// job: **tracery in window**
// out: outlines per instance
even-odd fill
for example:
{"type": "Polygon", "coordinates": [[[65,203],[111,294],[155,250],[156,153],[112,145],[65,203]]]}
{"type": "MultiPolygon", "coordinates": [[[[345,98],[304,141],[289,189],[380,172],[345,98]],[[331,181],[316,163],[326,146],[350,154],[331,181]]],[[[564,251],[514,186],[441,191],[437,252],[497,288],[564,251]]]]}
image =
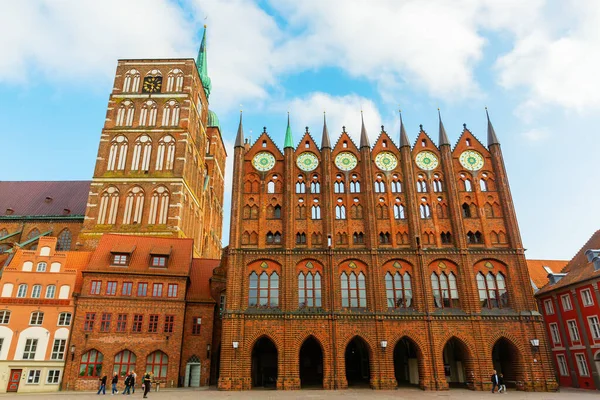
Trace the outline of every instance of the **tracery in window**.
{"type": "Polygon", "coordinates": [[[144,102],[144,103],[140,111],[139,127],[140,126],[142,127],[149,126],[151,127],[156,125],[158,107],[155,101],[152,100],[148,100],[144,102]]]}
{"type": "Polygon", "coordinates": [[[346,219],[346,207],[343,205],[336,205],[335,210],[336,219],[346,219]]]}
{"type": "Polygon", "coordinates": [[[69,229],[66,228],[62,230],[58,236],[56,248],[57,251],[66,251],[70,250],[72,241],[72,235],[69,229]]]}
{"type": "Polygon", "coordinates": [[[139,92],[140,76],[139,71],[134,69],[127,71],[124,78],[123,89],[122,91],[125,93],[135,93],[139,92]]]}
{"type": "Polygon", "coordinates": [[[121,170],[125,169],[128,147],[128,141],[126,137],[122,135],[119,135],[112,139],[109,154],[107,166],[107,171],[121,170]]]}
{"type": "Polygon", "coordinates": [[[411,308],[413,299],[411,277],[407,271],[403,274],[396,272],[394,274],[387,272],[385,276],[386,295],[388,308],[411,308]]]}
{"type": "Polygon", "coordinates": [[[166,102],[166,103],[163,109],[163,113],[162,124],[164,126],[177,126],[179,123],[180,107],[179,103],[175,100],[170,100],[166,102]]]}
{"type": "Polygon", "coordinates": [[[143,171],[148,171],[150,167],[150,161],[152,149],[152,139],[147,135],[140,135],[136,140],[134,145],[132,161],[131,170],[134,171],[142,170],[143,171]]]}
{"type": "Polygon", "coordinates": [[[432,272],[431,277],[432,292],[433,292],[435,307],[440,308],[457,308],[460,306],[456,278],[453,272],[445,273],[447,272],[436,273],[438,272],[432,272]]]}
{"type": "Polygon", "coordinates": [[[98,214],[98,224],[115,224],[117,216],[119,200],[119,192],[117,188],[112,186],[110,186],[104,190],[101,195],[100,204],[98,214]]]}
{"type": "Polygon", "coordinates": [[[277,272],[273,272],[269,275],[265,270],[259,275],[255,272],[251,272],[249,279],[249,307],[278,307],[279,293],[279,276],[277,272]]]}
{"type": "Polygon", "coordinates": [[[358,180],[353,180],[351,181],[350,182],[350,193],[360,193],[361,191],[360,181],[358,180]]]}
{"type": "Polygon", "coordinates": [[[405,209],[403,205],[401,204],[395,204],[394,207],[394,219],[405,219],[405,209]]]}
{"type": "Polygon", "coordinates": [[[338,181],[334,182],[334,193],[345,193],[345,186],[343,181],[338,181]]]}
{"type": "Polygon", "coordinates": [[[170,71],[167,78],[167,83],[166,92],[181,92],[183,88],[183,82],[184,76],[183,72],[179,69],[175,69],[170,71]]]}
{"type": "Polygon", "coordinates": [[[274,232],[269,231],[267,234],[266,239],[266,243],[269,244],[280,244],[281,242],[281,233],[277,231],[273,233],[274,232]]]}
{"type": "Polygon", "coordinates": [[[135,185],[128,193],[126,200],[124,212],[123,217],[123,224],[138,224],[142,222],[143,209],[144,205],[144,194],[143,190],[139,187],[135,185]]]}
{"type": "Polygon", "coordinates": [[[164,186],[160,186],[154,189],[150,203],[149,217],[148,224],[166,224],[167,222],[169,207],[169,192],[164,186]]]}
{"type": "Polygon", "coordinates": [[[133,102],[129,100],[123,100],[117,110],[117,115],[115,123],[116,126],[122,126],[131,127],[133,124],[134,115],[135,111],[135,107],[133,102]]]}
{"type": "Polygon", "coordinates": [[[156,170],[159,171],[163,170],[163,167],[166,170],[172,170],[174,164],[176,143],[174,138],[170,135],[165,135],[159,140],[158,144],[156,164],[156,170]]]}
{"type": "Polygon", "coordinates": [[[321,296],[321,275],[318,271],[314,273],[310,271],[306,273],[302,272],[298,273],[298,294],[299,308],[310,307],[322,307],[321,296]]]}
{"type": "Polygon", "coordinates": [[[342,307],[361,308],[366,308],[366,280],[363,272],[358,273],[358,275],[354,272],[347,274],[345,271],[340,276],[341,289],[342,303],[342,307]]]}
{"type": "Polygon", "coordinates": [[[482,234],[478,231],[474,232],[470,231],[467,234],[467,243],[470,244],[481,244],[483,243],[483,239],[482,234]]]}
{"type": "Polygon", "coordinates": [[[504,308],[508,307],[508,295],[505,277],[501,272],[494,273],[491,270],[484,275],[483,272],[478,272],[476,277],[481,307],[494,308],[504,308]]]}
{"type": "Polygon", "coordinates": [[[420,210],[420,218],[423,219],[427,219],[431,218],[431,210],[429,205],[425,203],[424,204],[420,204],[419,208],[420,210]]]}
{"type": "Polygon", "coordinates": [[[401,182],[397,180],[392,180],[390,184],[392,193],[401,193],[402,191],[401,182]]]}
{"type": "Polygon", "coordinates": [[[313,220],[317,220],[321,219],[321,209],[319,205],[313,205],[311,208],[311,217],[313,220]]]}
{"type": "Polygon", "coordinates": [[[391,244],[391,236],[389,232],[380,232],[379,235],[379,244],[391,244]]]}
{"type": "Polygon", "coordinates": [[[354,232],[353,235],[353,244],[364,244],[364,234],[361,232],[354,232]]]}

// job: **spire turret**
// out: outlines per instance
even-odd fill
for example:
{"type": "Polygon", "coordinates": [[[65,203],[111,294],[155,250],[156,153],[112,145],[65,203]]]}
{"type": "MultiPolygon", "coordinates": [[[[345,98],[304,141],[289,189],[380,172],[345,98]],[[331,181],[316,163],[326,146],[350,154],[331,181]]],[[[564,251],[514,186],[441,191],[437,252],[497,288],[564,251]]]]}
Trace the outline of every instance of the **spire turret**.
{"type": "Polygon", "coordinates": [[[324,111],[324,121],[322,138],[321,143],[321,149],[323,149],[327,148],[331,149],[331,147],[328,130],[326,122],[326,115],[324,111]]]}
{"type": "Polygon", "coordinates": [[[439,141],[438,145],[440,146],[445,145],[450,145],[441,117],[440,109],[438,107],[439,127],[439,141]]]}
{"type": "Polygon", "coordinates": [[[490,120],[488,110],[486,106],[485,111],[486,109],[487,123],[487,137],[488,135],[487,141],[488,147],[493,144],[500,144],[500,143],[497,138],[493,127],[490,120]]]}
{"type": "Polygon", "coordinates": [[[237,147],[244,147],[244,136],[243,132],[242,115],[242,111],[240,111],[240,119],[237,134],[235,143],[234,148],[237,147]]]}
{"type": "Polygon", "coordinates": [[[370,145],[366,130],[364,123],[364,119],[362,111],[361,112],[361,118],[362,122],[361,133],[360,146],[361,150],[363,147],[369,147],[370,149],[370,145]]]}
{"type": "Polygon", "coordinates": [[[410,143],[407,136],[403,122],[402,118],[401,111],[399,112],[400,116],[400,147],[409,146],[410,148],[410,143]]]}
{"type": "Polygon", "coordinates": [[[196,62],[197,69],[204,89],[206,94],[207,100],[210,94],[212,86],[211,84],[211,80],[208,76],[207,71],[207,65],[206,42],[206,24],[204,27],[204,32],[196,62]]]}
{"type": "Polygon", "coordinates": [[[287,127],[286,132],[284,145],[284,149],[289,147],[294,148],[294,144],[293,140],[292,133],[290,125],[290,120],[289,113],[288,111],[288,116],[287,127]]]}

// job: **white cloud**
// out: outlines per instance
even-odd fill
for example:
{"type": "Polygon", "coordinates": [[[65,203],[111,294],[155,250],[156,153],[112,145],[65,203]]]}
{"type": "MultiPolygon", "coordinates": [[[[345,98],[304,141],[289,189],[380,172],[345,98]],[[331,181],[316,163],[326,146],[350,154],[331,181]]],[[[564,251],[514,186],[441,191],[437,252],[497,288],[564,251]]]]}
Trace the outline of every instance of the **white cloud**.
{"type": "Polygon", "coordinates": [[[536,128],[529,130],[522,133],[522,136],[528,140],[530,142],[540,142],[545,140],[550,136],[549,132],[545,129],[541,128],[536,128]]]}

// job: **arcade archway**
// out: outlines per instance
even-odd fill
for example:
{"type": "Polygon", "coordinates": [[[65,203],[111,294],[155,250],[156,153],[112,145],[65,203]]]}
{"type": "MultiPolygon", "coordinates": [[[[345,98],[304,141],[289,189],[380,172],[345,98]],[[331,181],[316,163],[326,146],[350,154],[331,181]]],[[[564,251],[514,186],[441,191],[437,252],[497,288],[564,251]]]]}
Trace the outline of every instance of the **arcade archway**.
{"type": "Polygon", "coordinates": [[[453,337],[445,344],[443,351],[444,370],[446,379],[450,387],[466,387],[468,379],[469,365],[471,363],[471,359],[469,351],[466,345],[457,338],[453,337]]]}
{"type": "Polygon", "coordinates": [[[266,388],[276,388],[278,369],[278,353],[275,345],[268,337],[261,337],[255,344],[252,351],[252,368],[251,375],[253,388],[261,387],[266,388]]]}
{"type": "Polygon", "coordinates": [[[305,340],[301,347],[299,357],[299,369],[301,385],[302,388],[312,387],[317,388],[322,388],[323,384],[323,353],[320,344],[315,338],[311,336],[305,340]]]}
{"type": "Polygon", "coordinates": [[[347,345],[345,353],[345,361],[346,377],[348,386],[370,386],[370,367],[369,363],[370,359],[368,346],[362,338],[356,336],[347,345]]]}
{"type": "Polygon", "coordinates": [[[417,385],[419,384],[419,361],[418,348],[412,340],[406,337],[404,337],[395,344],[393,358],[395,376],[398,386],[417,385]]]}
{"type": "Polygon", "coordinates": [[[495,344],[492,350],[492,359],[494,368],[498,374],[503,374],[505,384],[510,387],[514,387],[517,381],[523,381],[522,371],[523,367],[520,361],[520,352],[514,344],[505,338],[500,338],[495,344]]]}

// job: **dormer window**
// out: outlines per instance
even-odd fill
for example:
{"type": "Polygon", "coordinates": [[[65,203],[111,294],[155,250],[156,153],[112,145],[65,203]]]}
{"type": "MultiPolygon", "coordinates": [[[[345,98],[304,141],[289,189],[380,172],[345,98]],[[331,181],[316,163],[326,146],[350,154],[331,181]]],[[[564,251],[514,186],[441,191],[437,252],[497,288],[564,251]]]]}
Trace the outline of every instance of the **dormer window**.
{"type": "Polygon", "coordinates": [[[171,253],[171,247],[164,247],[156,246],[151,249],[150,254],[150,268],[167,268],[168,264],[168,259],[171,253]]]}
{"type": "Polygon", "coordinates": [[[128,265],[129,259],[129,255],[127,254],[113,254],[112,266],[113,265],[119,265],[124,266],[128,265]]]}
{"type": "Polygon", "coordinates": [[[151,266],[154,267],[166,267],[167,256],[153,256],[151,266]]]}

